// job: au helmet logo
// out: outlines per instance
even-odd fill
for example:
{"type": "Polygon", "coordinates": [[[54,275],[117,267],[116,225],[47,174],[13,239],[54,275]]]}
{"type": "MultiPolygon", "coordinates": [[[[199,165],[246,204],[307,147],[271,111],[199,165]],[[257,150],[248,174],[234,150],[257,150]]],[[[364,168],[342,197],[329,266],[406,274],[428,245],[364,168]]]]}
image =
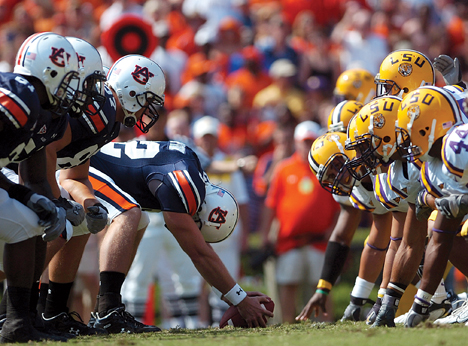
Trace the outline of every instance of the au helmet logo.
{"type": "Polygon", "coordinates": [[[84,61],[86,60],[85,56],[80,55],[77,53],[78,60],[80,67],[84,67],[84,61]]]}
{"type": "Polygon", "coordinates": [[[52,51],[51,55],[48,57],[51,59],[52,63],[60,67],[65,67],[65,58],[67,62],[68,62],[70,58],[70,54],[67,53],[64,48],[59,48],[51,47],[52,51]]]}
{"type": "Polygon", "coordinates": [[[228,211],[226,210],[222,210],[219,206],[211,210],[210,215],[209,213],[208,221],[219,225],[215,229],[219,229],[222,225],[226,223],[226,218],[228,211]]]}
{"type": "Polygon", "coordinates": [[[154,74],[149,71],[147,67],[141,67],[137,65],[135,65],[135,70],[130,74],[132,75],[134,80],[139,83],[143,85],[145,85],[149,80],[149,78],[154,77],[154,74]]]}

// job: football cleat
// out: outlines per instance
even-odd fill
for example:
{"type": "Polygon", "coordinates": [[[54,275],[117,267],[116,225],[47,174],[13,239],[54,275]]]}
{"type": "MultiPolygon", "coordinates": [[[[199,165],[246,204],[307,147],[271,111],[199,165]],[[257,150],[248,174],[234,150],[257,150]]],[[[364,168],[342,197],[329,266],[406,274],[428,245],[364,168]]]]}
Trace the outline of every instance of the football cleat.
{"type": "Polygon", "coordinates": [[[34,328],[31,323],[26,321],[22,319],[8,319],[3,323],[1,334],[0,343],[26,343],[32,341],[57,341],[66,342],[68,338],[60,336],[47,333],[41,332],[34,328]]]}
{"type": "MultiPolygon", "coordinates": [[[[431,300],[431,305],[429,307],[429,316],[428,321],[434,322],[435,321],[444,317],[448,315],[452,309],[452,305],[449,300],[450,299],[446,299],[441,303],[439,304],[432,301],[431,300]]],[[[406,313],[395,318],[395,320],[394,320],[396,324],[401,324],[405,323],[406,320],[409,313],[408,311],[407,313],[406,313]]]]}
{"type": "Polygon", "coordinates": [[[77,336],[88,335],[107,335],[108,333],[106,330],[90,327],[83,323],[83,321],[77,312],[66,313],[68,312],[63,312],[51,318],[46,318],[43,313],[42,317],[44,325],[47,330],[52,330],[60,332],[73,334],[77,336]],[[78,320],[73,317],[75,316],[78,320]]]}
{"type": "Polygon", "coordinates": [[[135,319],[132,315],[125,310],[125,306],[121,306],[109,310],[101,317],[100,313],[96,316],[96,320],[94,324],[94,328],[99,328],[104,329],[110,334],[128,333],[129,334],[139,333],[158,332],[162,330],[156,326],[146,325],[135,320],[135,319]]]}
{"type": "MultiPolygon", "coordinates": [[[[438,324],[449,324],[462,323],[466,323],[468,320],[468,300],[465,300],[462,305],[457,308],[454,309],[451,314],[443,318],[438,319],[433,323],[438,324]]],[[[457,304],[457,302],[454,303],[457,304]]]]}

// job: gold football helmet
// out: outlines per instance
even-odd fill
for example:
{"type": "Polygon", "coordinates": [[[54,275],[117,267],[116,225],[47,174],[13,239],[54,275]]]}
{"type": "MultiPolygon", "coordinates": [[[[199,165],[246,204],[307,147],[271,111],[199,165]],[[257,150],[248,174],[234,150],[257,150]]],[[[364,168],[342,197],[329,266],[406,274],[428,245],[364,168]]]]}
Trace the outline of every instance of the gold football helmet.
{"type": "Polygon", "coordinates": [[[334,91],[334,96],[336,103],[346,100],[353,100],[358,101],[364,104],[370,101],[375,95],[375,91],[374,76],[367,70],[359,68],[351,69],[345,71],[338,77],[334,91]]]}
{"type": "Polygon", "coordinates": [[[348,163],[348,167],[355,178],[359,180],[363,178],[371,173],[376,174],[375,170],[379,164],[388,164],[392,155],[396,152],[395,125],[398,109],[402,100],[395,96],[385,96],[373,100],[366,105],[353,117],[348,126],[348,138],[346,142],[346,149],[356,151],[356,157],[348,163]]]}
{"type": "Polygon", "coordinates": [[[348,125],[353,116],[363,107],[363,103],[356,101],[345,101],[340,102],[337,106],[332,109],[328,118],[328,132],[337,132],[335,131],[346,133],[348,125]]]}
{"type": "Polygon", "coordinates": [[[395,95],[404,98],[410,92],[422,86],[435,84],[435,74],[433,66],[430,60],[423,54],[414,50],[407,49],[403,50],[397,50],[391,53],[385,58],[381,64],[379,72],[374,79],[377,86],[376,96],[395,95]]]}
{"type": "Polygon", "coordinates": [[[333,194],[343,196],[350,196],[355,180],[348,171],[346,167],[346,162],[354,157],[354,151],[349,151],[345,149],[346,134],[341,132],[330,132],[317,138],[314,142],[309,153],[308,159],[310,168],[316,175],[322,187],[333,194]]]}
{"type": "Polygon", "coordinates": [[[444,136],[455,124],[462,123],[462,117],[460,107],[451,93],[442,88],[431,86],[426,86],[413,91],[406,96],[402,102],[398,111],[397,122],[395,126],[397,145],[401,156],[410,160],[419,158],[423,161],[427,159],[427,155],[435,141],[444,136]]]}

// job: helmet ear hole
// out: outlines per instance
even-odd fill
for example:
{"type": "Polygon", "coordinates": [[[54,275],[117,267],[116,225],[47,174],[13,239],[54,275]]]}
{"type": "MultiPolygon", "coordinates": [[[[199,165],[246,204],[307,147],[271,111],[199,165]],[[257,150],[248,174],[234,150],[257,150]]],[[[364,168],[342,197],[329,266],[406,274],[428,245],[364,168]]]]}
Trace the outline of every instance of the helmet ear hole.
{"type": "Polygon", "coordinates": [[[127,115],[124,119],[124,124],[125,126],[130,128],[135,126],[137,122],[137,120],[135,116],[133,115],[127,115]]]}
{"type": "Polygon", "coordinates": [[[54,78],[57,76],[58,72],[56,70],[52,70],[50,73],[50,75],[53,79],[54,78]]]}
{"type": "Polygon", "coordinates": [[[426,134],[426,131],[423,129],[419,131],[419,133],[423,138],[426,134]]]}
{"type": "Polygon", "coordinates": [[[391,137],[389,136],[384,136],[383,140],[386,144],[387,143],[391,141],[391,137]]]}

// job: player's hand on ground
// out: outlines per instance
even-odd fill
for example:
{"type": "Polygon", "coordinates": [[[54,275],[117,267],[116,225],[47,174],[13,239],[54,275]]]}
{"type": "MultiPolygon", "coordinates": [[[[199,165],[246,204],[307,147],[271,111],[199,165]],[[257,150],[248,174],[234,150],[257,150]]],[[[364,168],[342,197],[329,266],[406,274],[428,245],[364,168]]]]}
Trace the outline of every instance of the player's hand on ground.
{"type": "MultiPolygon", "coordinates": [[[[267,319],[268,317],[272,317],[275,315],[266,309],[260,304],[269,302],[272,299],[263,294],[259,295],[251,296],[252,292],[247,292],[247,296],[237,305],[238,310],[240,314],[245,320],[249,327],[262,327],[262,328],[266,327],[267,319]]],[[[260,292],[254,292],[257,294],[260,292]]]]}
{"type": "Polygon", "coordinates": [[[106,227],[108,219],[108,210],[101,204],[99,203],[87,208],[89,210],[86,214],[87,226],[90,233],[95,234],[101,231],[106,227]]]}
{"type": "Polygon", "coordinates": [[[327,316],[328,314],[326,310],[327,295],[320,293],[316,292],[310,299],[299,315],[295,319],[298,321],[305,321],[309,319],[312,314],[314,314],[314,317],[318,317],[320,311],[323,311],[323,316],[327,316]]]}

